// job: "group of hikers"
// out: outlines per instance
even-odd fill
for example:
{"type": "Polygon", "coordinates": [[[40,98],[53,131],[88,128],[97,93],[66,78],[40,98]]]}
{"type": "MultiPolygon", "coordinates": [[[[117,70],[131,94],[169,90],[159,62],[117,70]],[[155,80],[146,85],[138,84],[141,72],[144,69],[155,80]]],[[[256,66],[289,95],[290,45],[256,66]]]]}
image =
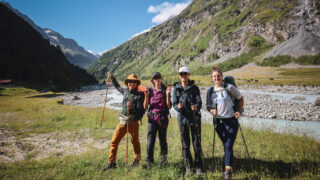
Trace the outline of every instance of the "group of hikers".
{"type": "MultiPolygon", "coordinates": [[[[119,116],[119,123],[113,135],[110,145],[110,151],[107,165],[102,170],[116,168],[116,156],[119,144],[123,137],[128,133],[130,134],[130,139],[133,145],[134,155],[133,166],[138,166],[141,158],[141,151],[139,137],[139,120],[141,120],[146,110],[148,118],[147,141],[147,154],[146,159],[148,168],[150,168],[154,162],[154,149],[157,131],[158,133],[160,148],[160,164],[164,165],[167,160],[168,149],[167,140],[167,129],[169,121],[169,109],[173,107],[178,113],[178,124],[180,133],[185,171],[185,175],[189,175],[195,172],[198,175],[203,175],[204,171],[202,150],[201,145],[201,115],[200,111],[202,104],[199,87],[190,78],[190,72],[189,68],[184,66],[179,69],[179,76],[180,82],[174,83],[173,90],[162,83],[162,75],[158,72],[153,73],[151,81],[153,86],[141,92],[137,89],[141,83],[136,74],[130,74],[124,82],[125,88],[120,86],[114,76],[110,72],[108,75],[116,89],[123,95],[122,110],[119,116]],[[192,143],[195,155],[194,164],[190,149],[190,142],[192,143]]],[[[241,115],[243,111],[244,98],[237,88],[233,85],[223,81],[223,74],[219,67],[212,67],[211,77],[214,84],[208,91],[206,97],[206,109],[213,115],[214,121],[214,128],[222,142],[224,147],[224,157],[225,169],[224,173],[225,179],[231,179],[232,175],[233,153],[233,145],[235,141],[239,125],[237,120],[241,115]],[[234,103],[237,98],[237,104],[234,103]]]]}

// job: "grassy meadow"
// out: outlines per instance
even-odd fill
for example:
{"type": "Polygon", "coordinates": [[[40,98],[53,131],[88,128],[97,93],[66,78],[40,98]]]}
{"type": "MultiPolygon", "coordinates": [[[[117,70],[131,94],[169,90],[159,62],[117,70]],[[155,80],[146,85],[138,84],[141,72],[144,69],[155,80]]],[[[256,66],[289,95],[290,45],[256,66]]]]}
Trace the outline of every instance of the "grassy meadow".
{"type": "MultiPolygon", "coordinates": [[[[168,162],[166,166],[159,166],[159,144],[157,139],[155,150],[155,165],[150,169],[144,169],[146,153],[147,120],[145,115],[139,131],[142,151],[142,160],[139,167],[131,167],[132,161],[126,167],[125,160],[126,144],[124,139],[120,144],[117,156],[118,168],[104,172],[100,169],[106,164],[110,146],[106,142],[103,149],[91,147],[86,151],[68,156],[53,156],[39,160],[34,160],[37,152],[31,151],[31,155],[22,160],[14,162],[0,162],[0,179],[182,179],[183,175],[181,145],[176,118],[170,118],[167,136],[168,142],[168,162]]],[[[49,98],[60,94],[50,93],[41,94],[34,90],[22,88],[0,88],[0,128],[9,131],[12,136],[21,141],[26,137],[36,134],[48,134],[54,132],[62,133],[71,132],[78,132],[80,137],[83,130],[87,130],[91,138],[98,142],[102,140],[111,140],[113,131],[117,125],[117,111],[106,109],[102,128],[100,128],[100,120],[102,113],[102,108],[92,108],[62,105],[60,98],[49,98]]],[[[292,135],[282,135],[268,130],[260,131],[242,128],[251,157],[251,160],[248,157],[239,131],[234,148],[235,157],[234,164],[234,179],[320,179],[320,143],[306,137],[300,137],[292,135]]],[[[214,156],[212,160],[213,126],[202,124],[202,146],[204,154],[204,164],[209,179],[223,179],[222,173],[223,169],[223,147],[217,135],[214,156]]],[[[129,148],[129,159],[133,159],[133,150],[131,142],[129,148]]],[[[205,176],[201,177],[194,175],[184,179],[205,179],[205,176]]],[[[8,144],[1,143],[1,149],[8,144]]]]}

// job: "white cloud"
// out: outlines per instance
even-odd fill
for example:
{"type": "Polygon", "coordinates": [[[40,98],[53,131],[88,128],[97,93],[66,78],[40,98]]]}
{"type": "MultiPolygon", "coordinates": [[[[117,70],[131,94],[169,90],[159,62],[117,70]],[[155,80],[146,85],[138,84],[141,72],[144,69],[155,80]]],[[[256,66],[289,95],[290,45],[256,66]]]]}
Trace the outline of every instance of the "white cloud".
{"type": "Polygon", "coordinates": [[[188,6],[191,2],[190,0],[189,1],[175,4],[173,3],[165,2],[161,4],[156,6],[150,5],[147,11],[149,13],[155,13],[156,15],[157,16],[153,17],[152,22],[156,24],[159,24],[177,15],[188,6]]]}

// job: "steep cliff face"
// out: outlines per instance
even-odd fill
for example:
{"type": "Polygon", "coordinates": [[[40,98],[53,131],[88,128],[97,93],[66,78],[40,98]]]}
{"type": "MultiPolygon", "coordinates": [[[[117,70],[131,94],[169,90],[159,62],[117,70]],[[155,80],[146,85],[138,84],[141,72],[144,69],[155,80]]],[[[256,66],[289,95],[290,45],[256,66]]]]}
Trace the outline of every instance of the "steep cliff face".
{"type": "Polygon", "coordinates": [[[275,46],[273,49],[264,55],[265,58],[268,57],[280,55],[288,55],[292,56],[297,57],[304,55],[317,55],[320,51],[320,1],[312,0],[299,0],[298,5],[292,12],[294,19],[289,22],[289,34],[292,36],[287,38],[288,40],[275,46]]]}
{"type": "Polygon", "coordinates": [[[104,77],[107,71],[112,71],[116,75],[124,78],[129,73],[136,73],[143,77],[149,77],[153,71],[159,71],[165,74],[175,73],[178,68],[183,65],[191,65],[203,66],[222,62],[245,53],[249,52],[253,49],[258,48],[260,43],[271,45],[278,45],[297,35],[302,26],[309,32],[312,32],[315,36],[319,36],[319,3],[315,0],[210,0],[196,0],[177,16],[151,29],[150,31],[140,35],[126,42],[120,46],[103,54],[98,60],[88,67],[89,72],[100,78],[104,77]]]}

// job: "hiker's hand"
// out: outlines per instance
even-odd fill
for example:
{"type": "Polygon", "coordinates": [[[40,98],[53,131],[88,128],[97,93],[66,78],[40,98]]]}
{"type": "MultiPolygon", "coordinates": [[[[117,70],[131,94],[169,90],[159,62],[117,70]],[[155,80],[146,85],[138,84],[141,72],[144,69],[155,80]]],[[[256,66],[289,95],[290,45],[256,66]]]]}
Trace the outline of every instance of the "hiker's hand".
{"type": "Polygon", "coordinates": [[[127,104],[127,108],[129,108],[129,110],[132,106],[132,102],[131,104],[128,100],[127,104]]]}
{"type": "Polygon", "coordinates": [[[191,109],[194,111],[197,111],[197,106],[195,105],[191,105],[191,109]]]}
{"type": "Polygon", "coordinates": [[[149,97],[149,88],[146,87],[144,91],[146,97],[149,97]]]}
{"type": "Polygon", "coordinates": [[[238,119],[241,115],[241,113],[239,112],[235,112],[235,118],[238,119]]]}
{"type": "Polygon", "coordinates": [[[213,116],[216,116],[217,114],[217,110],[215,109],[211,109],[210,111],[213,116]]]}
{"type": "Polygon", "coordinates": [[[183,104],[181,102],[178,104],[178,108],[181,109],[183,108],[183,104]]]}
{"type": "Polygon", "coordinates": [[[108,76],[111,80],[113,77],[113,76],[111,72],[108,72],[108,76]]]}
{"type": "Polygon", "coordinates": [[[171,86],[168,86],[166,91],[166,95],[169,96],[171,95],[171,86]]]}

